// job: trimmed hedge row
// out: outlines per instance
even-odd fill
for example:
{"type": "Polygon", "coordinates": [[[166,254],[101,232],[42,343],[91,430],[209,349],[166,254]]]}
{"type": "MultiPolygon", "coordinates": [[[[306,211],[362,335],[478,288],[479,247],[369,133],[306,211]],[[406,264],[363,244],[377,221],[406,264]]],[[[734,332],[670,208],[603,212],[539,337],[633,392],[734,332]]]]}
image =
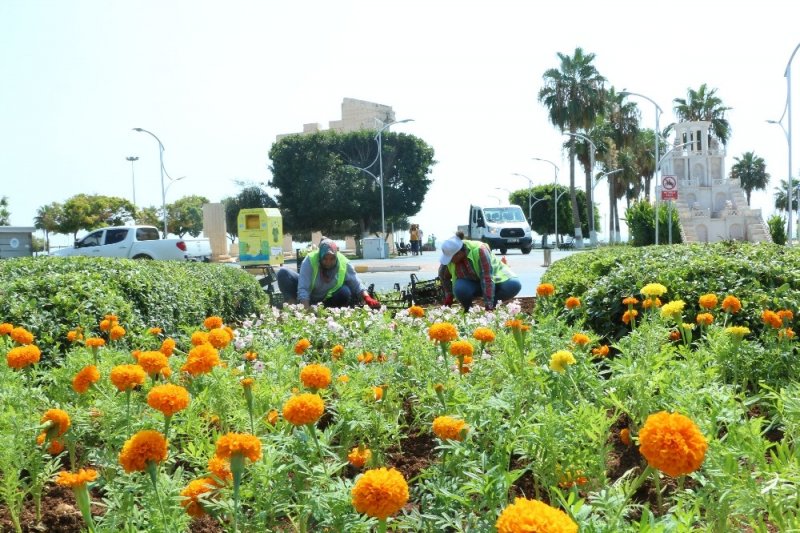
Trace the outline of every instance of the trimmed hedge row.
{"type": "Polygon", "coordinates": [[[555,298],[580,297],[586,314],[587,326],[608,339],[619,339],[629,328],[620,320],[626,308],[621,299],[634,295],[641,300],[640,289],[647,283],[660,283],[669,289],[662,302],[679,299],[686,302],[685,322],[694,322],[699,295],[714,293],[721,299],[730,293],[742,301],[743,308],[736,322],[758,332],[762,327],[761,312],[765,309],[790,309],[796,313],[792,324],[796,330],[800,300],[800,250],[774,244],[724,242],[712,244],[693,244],[641,247],[615,246],[571,255],[554,263],[542,277],[542,282],[552,283],[556,290],[555,298]]]}
{"type": "Polygon", "coordinates": [[[58,352],[65,343],[67,332],[80,325],[88,334],[98,334],[98,322],[107,314],[115,314],[128,331],[141,331],[150,327],[161,327],[168,336],[186,327],[197,327],[207,316],[218,315],[227,323],[235,323],[264,308],[268,301],[257,280],[245,271],[224,265],[189,262],[136,261],[123,259],[74,257],[69,258],[46,257],[0,260],[0,321],[23,325],[36,335],[36,342],[45,355],[52,350],[58,352]]]}

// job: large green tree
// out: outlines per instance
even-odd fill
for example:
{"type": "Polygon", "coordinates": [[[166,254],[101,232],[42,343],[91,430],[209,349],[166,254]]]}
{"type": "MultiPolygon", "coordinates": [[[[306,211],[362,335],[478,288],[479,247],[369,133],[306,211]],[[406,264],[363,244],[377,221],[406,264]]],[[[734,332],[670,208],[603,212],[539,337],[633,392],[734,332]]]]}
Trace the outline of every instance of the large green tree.
{"type": "Polygon", "coordinates": [[[45,239],[45,249],[49,254],[50,248],[50,242],[49,238],[51,233],[58,233],[58,228],[59,220],[63,212],[63,207],[60,203],[54,202],[37,209],[37,213],[34,219],[34,228],[44,231],[45,239]]]}
{"type": "MultiPolygon", "coordinates": [[[[780,185],[774,189],[774,207],[780,211],[786,211],[788,203],[787,198],[788,183],[787,180],[781,180],[780,185]]],[[[796,181],[793,181],[793,188],[791,206],[791,210],[794,211],[798,208],[798,198],[800,195],[800,182],[796,181]]]]}
{"type": "MultiPolygon", "coordinates": [[[[226,232],[232,244],[238,236],[238,214],[241,209],[262,208],[274,208],[278,207],[277,202],[259,186],[238,182],[245,187],[236,196],[224,198],[222,202],[225,208],[226,232]]],[[[284,231],[286,231],[285,224],[284,231]]]]}
{"type": "Polygon", "coordinates": [[[74,239],[81,230],[89,231],[106,226],[114,226],[123,225],[127,222],[132,220],[136,209],[129,200],[117,197],[94,195],[79,194],[70,198],[64,203],[62,212],[58,222],[58,233],[72,235],[74,239]]]}
{"type": "Polygon", "coordinates": [[[210,202],[206,197],[197,195],[191,195],[180,198],[175,202],[167,206],[168,218],[168,227],[169,233],[177,235],[182,238],[186,233],[194,238],[198,237],[201,233],[203,229],[203,213],[202,209],[203,205],[210,202]]]}
{"type": "MultiPolygon", "coordinates": [[[[558,243],[560,236],[571,234],[572,228],[572,217],[568,187],[551,184],[546,184],[527,189],[515,190],[511,194],[509,199],[510,203],[518,205],[527,213],[530,199],[531,205],[531,216],[530,221],[531,229],[542,236],[542,246],[546,245],[546,236],[556,232],[554,190],[558,195],[557,207],[558,211],[558,234],[556,238],[558,243]]],[[[588,230],[588,219],[585,215],[587,203],[585,193],[579,190],[576,194],[580,209],[582,228],[588,230]]]]}
{"type": "Polygon", "coordinates": [[[374,131],[362,130],[355,132],[343,133],[328,131],[307,135],[295,135],[284,137],[273,145],[270,151],[272,178],[268,185],[280,191],[277,196],[283,217],[285,230],[295,233],[305,233],[318,230],[332,237],[379,232],[381,228],[381,197],[383,201],[387,231],[393,223],[401,224],[419,211],[431,183],[428,176],[434,163],[434,150],[420,139],[409,134],[382,132],[382,148],[379,155],[374,131]],[[379,179],[382,165],[383,174],[383,195],[379,179]]]}
{"type": "Polygon", "coordinates": [[[753,190],[765,190],[770,178],[770,174],[766,172],[764,159],[756,155],[753,151],[745,152],[741,157],[734,157],[735,162],[730,171],[730,178],[740,180],[740,186],[745,192],[748,205],[750,205],[751,199],[751,194],[753,190]]]}
{"type": "MultiPolygon", "coordinates": [[[[592,63],[596,55],[585,53],[579,46],[572,57],[558,52],[560,63],[559,68],[548,69],[543,75],[544,84],[538,94],[538,100],[547,108],[550,122],[562,132],[576,133],[587,130],[593,126],[598,115],[602,114],[604,107],[604,77],[600,75],[592,63]]],[[[575,170],[574,143],[570,143],[570,197],[574,232],[577,248],[583,247],[583,234],[580,223],[580,217],[575,185],[575,170]]],[[[590,205],[592,191],[591,174],[586,180],[586,193],[590,205]]]]}
{"type": "MultiPolygon", "coordinates": [[[[723,145],[727,144],[731,134],[730,124],[725,117],[725,112],[732,108],[723,105],[722,101],[716,94],[717,89],[709,89],[705,83],[697,90],[687,89],[687,99],[677,98],[673,100],[674,106],[673,110],[679,122],[692,121],[711,121],[711,132],[723,145]]],[[[672,129],[674,123],[667,128],[672,129]]]]}

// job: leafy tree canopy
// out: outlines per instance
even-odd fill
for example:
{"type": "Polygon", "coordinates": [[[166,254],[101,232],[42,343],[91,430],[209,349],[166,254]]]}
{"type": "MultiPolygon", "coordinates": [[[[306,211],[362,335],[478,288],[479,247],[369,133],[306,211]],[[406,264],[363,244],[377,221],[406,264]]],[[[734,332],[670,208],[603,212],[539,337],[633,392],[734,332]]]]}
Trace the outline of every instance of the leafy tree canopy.
{"type": "Polygon", "coordinates": [[[169,232],[182,238],[186,233],[195,238],[199,236],[203,229],[203,214],[202,209],[203,205],[210,202],[206,197],[195,195],[186,196],[167,206],[168,218],[167,223],[169,232]]]}
{"type": "Polygon", "coordinates": [[[0,226],[10,226],[10,211],[8,208],[9,205],[7,196],[3,196],[0,200],[0,226]]]}
{"type": "MultiPolygon", "coordinates": [[[[241,209],[256,208],[274,208],[278,207],[277,202],[268,194],[263,189],[256,185],[246,185],[237,196],[224,198],[222,202],[225,208],[226,231],[232,243],[238,235],[238,214],[241,209]]],[[[240,186],[245,184],[240,182],[240,186]]]]}
{"type": "Polygon", "coordinates": [[[746,152],[740,157],[734,157],[735,163],[731,168],[730,175],[730,179],[739,179],[741,188],[745,191],[748,205],[750,204],[752,190],[765,190],[769,181],[770,175],[766,170],[764,159],[756,155],[752,152],[746,152]]]}
{"type": "MultiPolygon", "coordinates": [[[[555,233],[554,190],[558,192],[558,235],[567,235],[573,233],[572,218],[568,187],[546,184],[536,186],[531,189],[524,189],[513,191],[510,197],[510,203],[519,205],[527,216],[529,209],[529,198],[531,218],[530,223],[532,230],[541,235],[547,235],[555,233]]],[[[586,218],[586,194],[579,189],[576,193],[583,228],[588,231],[588,222],[586,218]]]]}
{"type": "Polygon", "coordinates": [[[65,234],[72,234],[74,239],[81,230],[89,231],[106,226],[124,225],[128,221],[132,220],[136,209],[131,202],[123,198],[97,195],[78,194],[68,199],[63,206],[63,211],[58,222],[58,233],[65,234]]]}

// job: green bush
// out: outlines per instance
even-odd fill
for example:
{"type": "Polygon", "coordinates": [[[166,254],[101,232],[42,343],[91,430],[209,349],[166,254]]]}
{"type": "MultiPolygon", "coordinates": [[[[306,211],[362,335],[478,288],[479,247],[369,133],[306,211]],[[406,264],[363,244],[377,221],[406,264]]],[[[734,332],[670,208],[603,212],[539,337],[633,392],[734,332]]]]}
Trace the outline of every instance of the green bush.
{"type": "Polygon", "coordinates": [[[787,241],[787,237],[785,228],[786,222],[780,215],[774,214],[776,215],[771,216],[767,222],[770,233],[773,243],[780,245],[784,245],[787,241]]]}
{"type": "MultiPolygon", "coordinates": [[[[728,293],[742,300],[743,310],[736,318],[736,324],[746,326],[755,331],[762,330],[761,313],[764,309],[790,309],[797,315],[797,303],[800,299],[800,250],[772,244],[725,243],[636,248],[628,247],[611,247],[575,254],[555,262],[542,278],[543,282],[552,283],[556,289],[556,301],[575,295],[581,299],[586,315],[586,325],[603,337],[618,339],[629,329],[620,319],[626,309],[621,300],[629,295],[642,299],[639,289],[648,283],[660,283],[669,290],[661,300],[665,303],[679,298],[687,303],[683,321],[694,322],[699,295],[715,293],[721,301],[728,293]]],[[[548,306],[537,306],[536,312],[545,313],[548,306]]],[[[796,316],[792,323],[796,327],[798,320],[796,316]]]]}
{"type": "MultiPolygon", "coordinates": [[[[655,222],[653,205],[645,201],[638,201],[626,210],[625,214],[631,237],[632,245],[637,246],[645,246],[655,244],[655,222]]],[[[661,202],[658,209],[659,217],[659,244],[665,244],[669,242],[669,227],[667,223],[669,216],[669,210],[667,202],[661,202]]],[[[672,244],[682,243],[679,216],[676,208],[672,208],[672,244]]]]}
{"type": "Polygon", "coordinates": [[[36,343],[46,355],[49,350],[62,351],[68,331],[80,325],[87,335],[98,334],[98,324],[105,314],[115,314],[129,333],[141,332],[150,327],[160,327],[167,335],[173,335],[183,327],[198,327],[206,316],[219,315],[227,323],[235,323],[256,312],[265,305],[266,298],[256,279],[242,270],[222,265],[190,262],[137,261],[122,259],[77,257],[73,258],[42,257],[0,260],[0,322],[25,325],[36,337],[36,343]]]}

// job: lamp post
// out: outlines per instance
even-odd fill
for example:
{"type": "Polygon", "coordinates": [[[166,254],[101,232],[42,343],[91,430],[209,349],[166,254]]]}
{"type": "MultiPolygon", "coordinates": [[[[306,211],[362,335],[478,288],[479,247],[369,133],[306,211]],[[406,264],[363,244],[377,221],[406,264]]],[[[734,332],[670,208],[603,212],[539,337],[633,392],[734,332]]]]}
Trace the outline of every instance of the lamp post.
{"type": "Polygon", "coordinates": [[[555,163],[549,160],[536,157],[531,158],[534,160],[545,162],[551,164],[554,168],[554,187],[553,191],[554,203],[554,226],[555,242],[554,246],[557,247],[558,245],[558,200],[562,194],[558,193],[557,185],[558,173],[560,169],[555,163]]]}
{"type": "Polygon", "coordinates": [[[381,246],[381,259],[385,259],[385,248],[386,232],[385,221],[384,198],[384,183],[382,157],[382,133],[391,126],[397,124],[410,122],[414,119],[405,119],[403,120],[390,122],[385,124],[378,132],[375,137],[378,147],[379,176],[379,180],[381,200],[381,213],[382,235],[384,242],[381,246]]]}
{"type": "Polygon", "coordinates": [[[509,195],[509,200],[512,194],[510,190],[505,188],[499,187],[495,187],[495,190],[499,190],[504,191],[509,195]]]}
{"type": "Polygon", "coordinates": [[[493,198],[498,201],[498,206],[502,205],[502,201],[501,198],[494,195],[487,195],[488,197],[493,198]]]}
{"type": "Polygon", "coordinates": [[[167,212],[165,199],[166,195],[166,190],[164,184],[164,171],[163,156],[164,148],[163,144],[157,136],[150,131],[140,128],[133,128],[133,131],[146,133],[153,137],[158,142],[159,148],[160,172],[161,179],[162,201],[163,225],[163,238],[166,238],[168,234],[167,225],[167,212]]]}
{"type": "MultiPolygon", "coordinates": [[[[660,133],[659,126],[659,119],[663,111],[655,101],[648,97],[642,94],[624,90],[618,94],[621,96],[637,96],[651,102],[655,107],[655,150],[654,148],[656,166],[654,170],[654,179],[657,185],[658,181],[659,164],[658,166],[659,156],[659,137],[660,133]]],[[[659,241],[658,197],[654,194],[655,214],[655,244],[658,245],[659,241]]]]}
{"type": "Polygon", "coordinates": [[[136,222],[135,212],[136,210],[135,183],[134,162],[140,158],[136,156],[129,156],[125,159],[131,163],[132,185],[132,201],[134,208],[134,225],[136,222]]]}
{"type": "MultiPolygon", "coordinates": [[[[616,235],[616,226],[612,218],[611,213],[611,206],[609,206],[609,242],[617,242],[622,240],[616,235]]],[[[604,177],[607,177],[624,170],[621,168],[619,168],[609,171],[605,172],[596,177],[594,182],[592,186],[592,192],[594,189],[604,177]]]]}
{"type": "MultiPolygon", "coordinates": [[[[792,205],[793,187],[791,163],[792,158],[791,139],[788,131],[784,127],[782,122],[784,117],[786,114],[786,106],[783,114],[780,120],[767,120],[768,123],[772,124],[779,125],[783,131],[787,141],[789,154],[789,166],[787,194],[787,202],[788,224],[787,228],[788,234],[788,245],[792,246],[792,237],[791,233],[792,229],[792,205]]],[[[798,205],[798,216],[800,216],[800,205],[798,205]]]]}
{"type": "Polygon", "coordinates": [[[528,215],[528,219],[529,225],[532,221],[532,190],[533,184],[532,180],[528,177],[522,174],[518,173],[512,173],[512,175],[518,176],[523,178],[527,180],[529,185],[528,193],[529,207],[528,215]]]}
{"type": "Polygon", "coordinates": [[[591,147],[590,158],[590,178],[592,181],[592,185],[588,191],[587,189],[587,220],[589,227],[590,239],[590,243],[594,248],[597,244],[597,234],[594,223],[593,194],[594,187],[593,178],[593,172],[595,161],[595,156],[597,148],[594,142],[586,135],[579,133],[564,132],[564,135],[578,138],[589,143],[591,147]]]}
{"type": "MultiPolygon", "coordinates": [[[[674,146],[665,152],[663,156],[657,161],[656,168],[657,172],[660,172],[661,164],[667,156],[677,149],[681,149],[686,146],[692,145],[692,142],[686,142],[674,146]]],[[[668,202],[668,244],[672,245],[672,202],[670,199],[668,202]]],[[[658,184],[656,187],[656,198],[658,195],[658,184]]],[[[658,214],[656,211],[656,222],[658,219],[658,214]]]]}

